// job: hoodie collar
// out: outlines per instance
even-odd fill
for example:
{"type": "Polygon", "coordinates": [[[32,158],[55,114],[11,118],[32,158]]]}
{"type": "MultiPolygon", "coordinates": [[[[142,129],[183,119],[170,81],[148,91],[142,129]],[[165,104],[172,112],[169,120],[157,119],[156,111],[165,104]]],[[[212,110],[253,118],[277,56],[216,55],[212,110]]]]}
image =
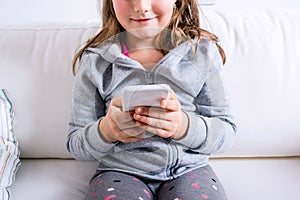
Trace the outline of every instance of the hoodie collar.
{"type": "MultiPolygon", "coordinates": [[[[138,62],[134,60],[123,54],[121,44],[118,42],[111,42],[113,43],[108,43],[97,46],[99,47],[91,48],[92,47],[87,48],[87,50],[98,54],[104,59],[109,62],[129,67],[144,69],[144,67],[138,62]]],[[[186,41],[181,44],[168,52],[156,65],[153,69],[155,69],[157,65],[161,65],[161,64],[170,66],[178,64],[182,59],[192,48],[193,43],[189,41],[186,41]]]]}

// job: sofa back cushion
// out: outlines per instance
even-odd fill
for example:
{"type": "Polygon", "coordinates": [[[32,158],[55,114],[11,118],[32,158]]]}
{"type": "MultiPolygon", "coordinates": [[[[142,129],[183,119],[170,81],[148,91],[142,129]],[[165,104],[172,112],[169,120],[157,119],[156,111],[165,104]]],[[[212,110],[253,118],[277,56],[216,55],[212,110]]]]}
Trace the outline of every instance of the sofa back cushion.
{"type": "MultiPolygon", "coordinates": [[[[275,156],[300,155],[300,122],[300,94],[299,89],[300,81],[298,77],[300,58],[300,15],[299,9],[270,11],[266,10],[226,10],[219,8],[218,10],[210,9],[204,10],[209,21],[209,28],[219,36],[221,44],[227,53],[227,61],[224,71],[229,93],[232,98],[232,104],[238,127],[238,135],[236,144],[232,150],[219,156],[275,156]]],[[[26,12],[25,18],[20,19],[14,18],[7,20],[0,21],[0,86],[7,88],[14,97],[17,116],[16,121],[16,134],[19,141],[22,157],[30,158],[47,157],[69,158],[70,154],[66,150],[66,142],[71,99],[73,77],[71,71],[71,62],[74,54],[80,45],[96,32],[99,23],[95,1],[89,0],[84,6],[77,0],[72,3],[78,14],[73,18],[66,15],[67,0],[54,0],[44,11],[42,16],[37,18],[35,14],[26,12]]],[[[0,19],[8,19],[9,13],[8,8],[14,9],[14,5],[0,7],[0,19]]],[[[33,5],[34,0],[28,2],[29,7],[33,5]]]]}
{"type": "Polygon", "coordinates": [[[68,129],[68,122],[72,88],[73,77],[71,73],[71,66],[72,58],[79,44],[96,30],[91,27],[85,27],[76,29],[63,27],[64,28],[38,29],[40,28],[28,29],[14,29],[0,30],[1,45],[0,54],[0,63],[1,69],[0,80],[15,98],[15,106],[17,114],[16,123],[16,134],[20,142],[20,148],[22,153],[22,157],[70,157],[66,150],[66,140],[68,129]]]}

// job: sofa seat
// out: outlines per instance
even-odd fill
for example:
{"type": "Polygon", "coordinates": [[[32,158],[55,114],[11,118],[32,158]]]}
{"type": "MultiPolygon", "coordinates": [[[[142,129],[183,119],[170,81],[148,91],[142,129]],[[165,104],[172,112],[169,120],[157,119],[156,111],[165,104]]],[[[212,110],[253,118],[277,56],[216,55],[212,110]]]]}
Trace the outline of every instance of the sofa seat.
{"type": "MultiPolygon", "coordinates": [[[[288,157],[284,158],[215,158],[211,159],[211,164],[227,191],[228,199],[233,200],[299,200],[300,196],[300,157],[288,157]]],[[[83,199],[88,183],[97,166],[97,162],[82,162],[70,159],[66,160],[60,159],[23,159],[18,175],[18,180],[11,189],[12,195],[12,200],[19,200],[23,199],[34,200],[62,200],[83,199]]]]}
{"type": "Polygon", "coordinates": [[[91,176],[97,167],[97,162],[82,162],[71,159],[23,159],[17,175],[17,180],[11,188],[11,200],[62,200],[83,199],[91,176]]]}

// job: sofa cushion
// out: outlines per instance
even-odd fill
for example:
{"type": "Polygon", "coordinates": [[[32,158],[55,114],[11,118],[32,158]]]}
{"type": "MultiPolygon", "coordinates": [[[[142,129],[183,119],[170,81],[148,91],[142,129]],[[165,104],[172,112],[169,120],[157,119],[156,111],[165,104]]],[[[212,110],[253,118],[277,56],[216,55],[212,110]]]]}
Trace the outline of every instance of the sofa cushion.
{"type": "Polygon", "coordinates": [[[83,200],[90,180],[93,175],[96,171],[98,164],[97,162],[82,162],[74,160],[50,159],[23,159],[18,174],[18,181],[11,187],[12,196],[12,200],[79,200],[83,200]]]}
{"type": "Polygon", "coordinates": [[[57,157],[62,158],[71,157],[66,150],[66,142],[68,130],[68,121],[69,117],[73,77],[71,73],[71,66],[72,58],[79,44],[96,30],[91,27],[76,29],[66,27],[59,29],[37,29],[0,30],[0,67],[1,71],[0,76],[1,84],[14,94],[14,101],[16,109],[18,112],[18,122],[15,127],[17,136],[22,154],[21,157],[32,158],[46,157],[49,158],[57,157]]]}
{"type": "Polygon", "coordinates": [[[300,123],[298,122],[300,118],[300,89],[299,91],[300,80],[297,76],[300,72],[299,64],[300,62],[300,12],[299,8],[287,10],[270,10],[266,9],[256,10],[206,10],[205,14],[209,23],[209,29],[216,33],[219,37],[221,45],[225,50],[227,57],[227,62],[224,68],[224,75],[231,98],[234,115],[238,126],[238,135],[234,148],[221,156],[241,156],[254,157],[259,156],[263,157],[268,156],[296,156],[300,155],[300,123]]]}
{"type": "Polygon", "coordinates": [[[229,200],[284,200],[299,200],[300,194],[299,186],[300,174],[300,157],[291,157],[289,158],[255,158],[225,159],[224,158],[211,160],[211,164],[222,183],[227,193],[229,200]]]}
{"type": "Polygon", "coordinates": [[[9,188],[13,183],[15,178],[15,174],[17,170],[20,163],[19,154],[18,143],[13,133],[14,117],[14,109],[12,102],[9,98],[8,93],[5,89],[1,89],[0,94],[0,200],[8,200],[10,196],[10,192],[9,188]]]}
{"type": "MultiPolygon", "coordinates": [[[[211,164],[222,183],[230,200],[298,200],[300,195],[299,184],[300,176],[300,172],[299,168],[300,158],[292,158],[246,159],[231,159],[227,158],[217,159],[211,159],[211,164]]],[[[82,200],[87,190],[88,184],[97,167],[97,162],[83,162],[72,160],[48,159],[23,159],[18,174],[18,181],[11,187],[12,195],[12,200],[82,200]]]]}

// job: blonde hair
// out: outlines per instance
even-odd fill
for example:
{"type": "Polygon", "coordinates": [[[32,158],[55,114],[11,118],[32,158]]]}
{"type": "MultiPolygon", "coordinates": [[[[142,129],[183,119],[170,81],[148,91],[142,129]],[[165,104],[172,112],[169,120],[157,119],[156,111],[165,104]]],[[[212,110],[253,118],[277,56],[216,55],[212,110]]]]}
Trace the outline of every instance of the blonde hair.
{"type": "MultiPolygon", "coordinates": [[[[161,49],[171,49],[177,46],[181,43],[187,39],[192,40],[196,38],[199,42],[201,38],[212,40],[216,43],[224,65],[226,58],[224,51],[218,43],[218,39],[216,35],[204,29],[200,28],[200,20],[199,9],[197,0],[177,0],[175,4],[176,6],[174,9],[173,15],[168,26],[165,30],[172,30],[170,35],[166,32],[159,35],[160,36],[156,38],[162,42],[158,43],[161,44],[161,49]]],[[[76,65],[77,61],[81,56],[87,47],[95,47],[116,36],[125,30],[120,24],[116,18],[112,2],[112,0],[103,0],[102,13],[102,23],[103,23],[101,31],[89,39],[76,53],[73,59],[72,68],[73,74],[76,75],[76,65]]]]}

